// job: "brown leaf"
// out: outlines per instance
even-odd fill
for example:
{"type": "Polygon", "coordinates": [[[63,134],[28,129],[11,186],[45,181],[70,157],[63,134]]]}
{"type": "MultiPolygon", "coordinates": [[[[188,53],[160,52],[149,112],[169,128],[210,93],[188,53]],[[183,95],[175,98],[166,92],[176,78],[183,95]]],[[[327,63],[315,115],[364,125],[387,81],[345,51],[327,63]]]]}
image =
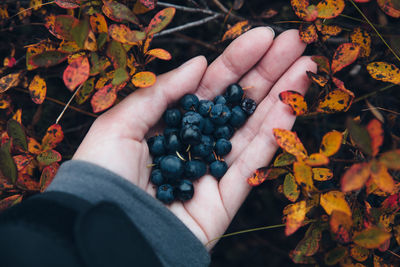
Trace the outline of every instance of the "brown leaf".
{"type": "Polygon", "coordinates": [[[372,154],[375,157],[379,152],[379,150],[384,140],[384,133],[382,128],[382,124],[377,119],[373,119],[367,124],[366,128],[371,138],[371,142],[372,154]]]}
{"type": "Polygon", "coordinates": [[[347,243],[351,241],[351,230],[353,223],[351,216],[341,211],[334,210],[331,215],[330,218],[329,225],[330,223],[330,228],[336,239],[337,240],[342,243],[347,243]]]}

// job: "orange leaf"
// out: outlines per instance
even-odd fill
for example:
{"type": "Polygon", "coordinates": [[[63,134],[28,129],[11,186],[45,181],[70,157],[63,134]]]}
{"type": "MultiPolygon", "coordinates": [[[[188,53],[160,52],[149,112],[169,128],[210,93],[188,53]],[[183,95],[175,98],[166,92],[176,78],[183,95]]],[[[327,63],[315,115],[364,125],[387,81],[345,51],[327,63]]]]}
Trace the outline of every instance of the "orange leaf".
{"type": "Polygon", "coordinates": [[[385,192],[392,193],[394,188],[394,182],[392,176],[388,173],[387,168],[385,165],[375,160],[373,160],[370,165],[371,177],[376,185],[378,186],[378,188],[385,192]]]}
{"type": "Polygon", "coordinates": [[[324,209],[328,215],[331,215],[333,211],[340,211],[350,216],[352,215],[350,207],[345,199],[345,195],[342,192],[338,191],[330,191],[328,192],[320,195],[320,204],[324,209]]]}
{"type": "Polygon", "coordinates": [[[290,91],[285,91],[280,93],[279,96],[280,100],[284,103],[289,105],[291,108],[294,115],[298,116],[306,114],[308,110],[307,104],[305,101],[303,96],[299,93],[298,92],[289,90],[290,91]]]}
{"type": "Polygon", "coordinates": [[[356,60],[358,56],[360,51],[360,47],[358,45],[351,43],[344,43],[339,46],[336,50],[333,57],[331,66],[332,72],[333,73],[335,73],[339,71],[345,67],[351,64],[356,60]]]}
{"type": "Polygon", "coordinates": [[[390,64],[385,62],[373,62],[367,65],[367,69],[369,73],[374,79],[392,83],[396,84],[400,84],[400,69],[395,66],[394,64],[390,64]]]}
{"type": "Polygon", "coordinates": [[[319,152],[323,154],[328,157],[329,157],[337,153],[340,148],[342,141],[343,137],[342,133],[341,133],[337,131],[331,131],[324,135],[324,136],[321,143],[319,152]]]}
{"type": "Polygon", "coordinates": [[[22,195],[18,194],[16,195],[15,195],[5,198],[0,201],[0,212],[5,210],[14,205],[20,203],[23,197],[22,195]]]}
{"type": "Polygon", "coordinates": [[[325,77],[321,75],[315,74],[309,71],[306,71],[308,77],[315,83],[321,87],[323,87],[328,83],[328,79],[325,77]]]}
{"type": "Polygon", "coordinates": [[[350,107],[354,98],[354,94],[350,91],[348,90],[344,91],[343,89],[335,89],[327,94],[323,99],[319,100],[318,105],[316,109],[318,112],[327,113],[343,112],[347,111],[350,107]]]}
{"type": "Polygon", "coordinates": [[[159,32],[165,28],[172,20],[175,14],[175,8],[171,7],[162,10],[155,15],[150,22],[146,29],[147,35],[149,36],[159,32]]]}
{"type": "Polygon", "coordinates": [[[48,128],[46,133],[42,140],[42,147],[43,151],[47,151],[46,150],[55,148],[59,143],[63,140],[64,136],[61,126],[58,124],[53,124],[48,128]]]}
{"type": "Polygon", "coordinates": [[[89,77],[90,67],[88,58],[85,56],[77,58],[71,62],[65,70],[63,74],[63,79],[66,86],[70,91],[74,91],[76,88],[78,86],[85,82],[89,77]]]}
{"type": "Polygon", "coordinates": [[[23,154],[19,155],[13,156],[13,159],[17,167],[18,172],[22,172],[32,161],[34,158],[33,156],[26,154],[23,154]]]}
{"type": "Polygon", "coordinates": [[[96,13],[90,16],[90,24],[93,32],[96,33],[108,33],[108,28],[107,23],[104,17],[101,13],[96,13]]]}
{"type": "Polygon", "coordinates": [[[400,170],[400,149],[396,149],[398,150],[394,150],[386,152],[380,155],[379,162],[386,166],[388,169],[399,170],[400,170]]]}
{"type": "Polygon", "coordinates": [[[300,186],[304,187],[307,192],[309,192],[313,190],[314,189],[312,168],[304,163],[305,162],[294,162],[293,167],[294,176],[296,181],[300,186]]]}
{"type": "Polygon", "coordinates": [[[310,44],[318,40],[318,36],[316,28],[314,24],[301,24],[299,28],[299,34],[300,38],[304,43],[309,44],[310,44]]]}
{"type": "Polygon", "coordinates": [[[366,182],[370,176],[370,168],[368,163],[356,163],[358,164],[353,164],[344,174],[341,180],[341,189],[343,192],[347,192],[351,191],[358,190],[363,187],[366,182]]]}
{"type": "Polygon", "coordinates": [[[22,126],[21,116],[22,118],[22,109],[18,109],[15,113],[12,118],[13,119],[20,123],[22,126]]]}
{"type": "Polygon", "coordinates": [[[261,184],[266,180],[272,180],[277,178],[281,175],[287,172],[287,170],[278,168],[271,168],[263,167],[258,169],[254,172],[252,176],[247,179],[247,183],[252,186],[257,186],[261,184]]]}
{"type": "Polygon", "coordinates": [[[103,0],[104,5],[103,5],[102,9],[104,14],[109,18],[114,21],[118,22],[127,21],[131,22],[139,26],[139,22],[137,18],[129,8],[125,5],[116,1],[103,0]]]}
{"type": "Polygon", "coordinates": [[[117,41],[121,43],[126,44],[134,45],[139,43],[139,41],[144,40],[146,36],[147,35],[143,32],[138,31],[134,30],[130,30],[126,25],[122,24],[111,24],[109,28],[109,33],[112,38],[117,41]]]}
{"type": "Polygon", "coordinates": [[[345,6],[345,4],[344,0],[325,0],[323,1],[322,1],[317,4],[318,18],[328,19],[336,17],[340,14],[341,14],[345,6]]]}
{"type": "Polygon", "coordinates": [[[15,87],[19,84],[20,80],[20,72],[16,72],[18,73],[12,73],[7,75],[0,78],[0,93],[3,93],[10,89],[10,88],[15,87]]]}
{"type": "Polygon", "coordinates": [[[33,154],[38,154],[42,151],[42,147],[41,146],[34,138],[28,137],[28,152],[32,153],[33,154]]]}
{"type": "Polygon", "coordinates": [[[136,86],[137,87],[148,87],[153,85],[156,81],[156,77],[154,73],[148,71],[144,71],[142,72],[136,73],[132,78],[131,80],[132,84],[136,86]]]}
{"type": "Polygon", "coordinates": [[[313,179],[317,181],[326,181],[331,179],[332,177],[333,179],[333,172],[328,168],[312,168],[313,175],[313,179]]]}
{"type": "Polygon", "coordinates": [[[330,223],[330,228],[336,239],[337,240],[342,243],[347,243],[351,241],[351,228],[353,224],[352,217],[347,214],[340,211],[334,210],[331,215],[330,218],[329,225],[330,223]]]}
{"type": "Polygon", "coordinates": [[[105,110],[113,105],[117,97],[116,88],[116,87],[111,84],[107,84],[109,85],[105,86],[96,92],[91,99],[91,105],[94,113],[97,113],[105,110]]]}
{"type": "Polygon", "coordinates": [[[32,101],[37,104],[42,104],[45,99],[46,95],[47,88],[45,80],[38,75],[35,75],[29,86],[29,90],[32,101]]]}
{"type": "Polygon", "coordinates": [[[330,74],[330,65],[329,61],[326,57],[322,56],[312,56],[312,60],[317,63],[318,67],[318,72],[323,72],[327,74],[330,74]]]}
{"type": "Polygon", "coordinates": [[[327,25],[320,22],[320,20],[317,20],[316,23],[315,23],[318,30],[323,36],[324,34],[324,40],[325,40],[332,36],[335,36],[342,32],[342,28],[336,25],[327,25]]]}
{"type": "Polygon", "coordinates": [[[288,173],[285,177],[283,185],[283,192],[287,199],[291,201],[291,202],[295,202],[298,198],[300,194],[300,189],[298,185],[295,180],[294,176],[290,173],[288,173]]]}
{"type": "Polygon", "coordinates": [[[353,31],[350,36],[351,42],[357,44],[360,48],[360,52],[359,57],[367,57],[370,55],[371,49],[371,37],[369,33],[359,27],[358,27],[353,30],[353,31]]]}
{"type": "Polygon", "coordinates": [[[382,124],[376,119],[372,119],[368,124],[366,127],[367,131],[371,138],[372,156],[376,156],[378,154],[380,146],[383,144],[384,138],[384,133],[382,128],[382,124]]]}
{"type": "Polygon", "coordinates": [[[395,1],[397,0],[377,0],[377,2],[380,8],[388,15],[395,18],[399,18],[400,16],[400,8],[398,4],[399,3],[395,1]]]}
{"type": "Polygon", "coordinates": [[[374,226],[372,227],[364,230],[360,232],[355,234],[353,239],[354,243],[360,246],[370,249],[377,248],[382,244],[386,242],[391,236],[391,234],[381,229],[374,226]]]}
{"type": "Polygon", "coordinates": [[[291,4],[294,11],[297,16],[301,19],[305,21],[313,21],[317,18],[318,12],[316,8],[316,6],[312,5],[310,6],[308,0],[291,0],[291,4]]]}
{"type": "Polygon", "coordinates": [[[305,159],[305,163],[310,166],[318,166],[325,165],[329,163],[329,159],[326,155],[319,153],[314,153],[309,156],[309,157],[305,159]]]}
{"type": "Polygon", "coordinates": [[[77,0],[55,0],[54,2],[59,6],[62,8],[67,9],[73,9],[79,7],[79,1],[77,0]]]}
{"type": "Polygon", "coordinates": [[[163,49],[159,48],[155,48],[157,49],[152,49],[147,52],[146,55],[152,56],[162,60],[170,60],[171,58],[171,54],[167,51],[163,49]]]}
{"type": "Polygon", "coordinates": [[[248,21],[246,19],[245,21],[241,21],[237,23],[227,30],[224,34],[221,40],[222,41],[223,41],[236,38],[237,37],[251,28],[248,21]]]}
{"type": "Polygon", "coordinates": [[[338,88],[344,91],[344,92],[348,92],[349,90],[345,87],[344,82],[339,79],[335,77],[332,77],[332,81],[335,85],[338,88]]]}
{"type": "Polygon", "coordinates": [[[58,170],[59,166],[59,164],[57,163],[53,163],[53,164],[46,166],[43,170],[41,175],[39,185],[40,183],[40,191],[43,192],[46,190],[46,189],[50,184],[54,178],[58,170]]]}
{"type": "Polygon", "coordinates": [[[296,203],[288,205],[284,208],[283,213],[286,223],[285,233],[287,237],[288,236],[294,233],[300,227],[301,227],[306,215],[306,202],[307,201],[303,200],[296,203]]]}
{"type": "Polygon", "coordinates": [[[298,158],[303,159],[307,157],[307,152],[299,138],[298,138],[296,133],[285,129],[274,128],[273,133],[278,144],[282,149],[298,158]]]}
{"type": "Polygon", "coordinates": [[[16,182],[16,186],[21,189],[23,190],[30,191],[39,191],[40,189],[40,187],[38,181],[32,179],[29,175],[20,173],[16,182]]]}

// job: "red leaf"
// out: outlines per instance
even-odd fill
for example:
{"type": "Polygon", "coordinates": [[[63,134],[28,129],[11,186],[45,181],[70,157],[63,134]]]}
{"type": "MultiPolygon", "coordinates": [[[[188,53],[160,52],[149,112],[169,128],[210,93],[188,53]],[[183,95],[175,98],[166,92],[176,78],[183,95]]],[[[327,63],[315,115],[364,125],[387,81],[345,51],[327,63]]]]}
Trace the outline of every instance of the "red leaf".
{"type": "Polygon", "coordinates": [[[297,16],[301,19],[305,21],[313,21],[317,18],[318,12],[316,8],[316,6],[312,5],[310,6],[308,0],[291,0],[291,4],[294,11],[297,16]]]}
{"type": "Polygon", "coordinates": [[[65,70],[63,74],[63,79],[66,86],[70,91],[74,91],[76,88],[78,86],[85,82],[89,77],[90,67],[88,58],[85,56],[81,57],[79,57],[73,60],[68,66],[65,70]]]}
{"type": "Polygon", "coordinates": [[[332,61],[331,70],[332,68],[332,73],[336,73],[336,72],[353,63],[357,58],[359,54],[360,49],[358,45],[351,43],[344,43],[339,46],[336,50],[333,57],[332,61]]]}
{"type": "Polygon", "coordinates": [[[147,28],[146,29],[147,35],[152,35],[159,32],[165,28],[172,20],[174,16],[175,12],[175,8],[171,7],[162,10],[155,15],[150,22],[147,28]]]}
{"type": "Polygon", "coordinates": [[[306,114],[308,110],[307,104],[305,101],[303,96],[299,93],[295,91],[284,91],[279,94],[279,97],[282,102],[289,105],[291,108],[294,115],[298,116],[306,114]]]}
{"type": "Polygon", "coordinates": [[[112,1],[104,0],[103,1],[104,4],[102,8],[103,12],[106,16],[112,20],[117,22],[121,22],[125,20],[133,23],[139,26],[139,22],[137,18],[129,8],[123,4],[120,3],[116,1],[112,1]]]}
{"type": "Polygon", "coordinates": [[[55,0],[54,2],[59,6],[62,8],[69,9],[73,9],[79,7],[79,2],[81,1],[77,0],[55,0]]]}
{"type": "Polygon", "coordinates": [[[97,113],[105,110],[113,105],[117,97],[116,88],[116,87],[111,84],[108,84],[96,92],[91,99],[91,105],[94,113],[97,113]]]}
{"type": "Polygon", "coordinates": [[[318,67],[318,72],[323,72],[327,74],[330,74],[330,64],[328,58],[327,58],[323,56],[312,56],[312,60],[317,63],[318,67]]]}
{"type": "Polygon", "coordinates": [[[23,196],[18,194],[16,195],[15,195],[5,198],[0,201],[0,212],[5,210],[10,207],[21,202],[23,196]]]}
{"type": "Polygon", "coordinates": [[[156,0],[140,0],[140,3],[143,5],[147,8],[151,10],[154,9],[156,4],[156,0]]]}
{"type": "Polygon", "coordinates": [[[400,16],[400,12],[399,5],[396,6],[396,0],[377,0],[377,2],[380,8],[388,15],[395,18],[399,18],[400,16]]]}
{"type": "Polygon", "coordinates": [[[372,119],[368,124],[366,127],[367,131],[371,138],[372,156],[376,156],[378,154],[380,146],[383,144],[384,138],[384,134],[381,123],[376,119],[372,119]]]}
{"type": "Polygon", "coordinates": [[[341,189],[343,192],[347,192],[357,190],[363,187],[366,182],[370,176],[370,168],[368,163],[359,163],[351,166],[344,174],[341,180],[341,189]]]}
{"type": "Polygon", "coordinates": [[[42,140],[42,150],[45,151],[49,149],[53,149],[54,148],[63,140],[64,136],[61,126],[58,124],[53,124],[48,128],[46,133],[42,140]]]}
{"type": "Polygon", "coordinates": [[[43,192],[46,190],[46,189],[50,184],[54,178],[58,170],[59,166],[59,164],[58,163],[54,163],[50,165],[45,167],[43,170],[41,175],[39,185],[40,183],[40,191],[43,192]]]}

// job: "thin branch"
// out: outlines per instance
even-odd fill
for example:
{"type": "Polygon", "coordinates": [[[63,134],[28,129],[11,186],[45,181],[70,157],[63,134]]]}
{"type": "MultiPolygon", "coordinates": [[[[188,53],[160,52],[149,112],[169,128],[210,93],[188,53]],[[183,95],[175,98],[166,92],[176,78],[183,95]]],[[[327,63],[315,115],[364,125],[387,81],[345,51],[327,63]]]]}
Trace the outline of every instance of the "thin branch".
{"type": "Polygon", "coordinates": [[[164,36],[165,35],[180,31],[190,28],[198,26],[205,24],[222,16],[221,14],[215,14],[215,15],[207,17],[203,19],[188,23],[183,25],[168,29],[154,35],[154,37],[164,36]]]}
{"type": "Polygon", "coordinates": [[[204,9],[198,8],[194,8],[178,5],[162,2],[157,2],[157,5],[164,7],[173,7],[177,9],[177,10],[181,10],[187,12],[200,13],[209,14],[207,15],[211,15],[220,14],[217,12],[215,12],[211,10],[204,9]]]}
{"type": "Polygon", "coordinates": [[[84,83],[82,83],[75,91],[74,93],[66,104],[64,108],[60,114],[57,118],[55,124],[58,124],[62,117],[65,112],[76,95],[80,90],[82,87],[84,83]]]}
{"type": "Polygon", "coordinates": [[[354,100],[353,103],[355,103],[368,98],[377,94],[377,93],[385,91],[397,85],[395,84],[390,84],[384,87],[379,89],[372,92],[359,97],[354,100]]]}
{"type": "Polygon", "coordinates": [[[178,37],[194,43],[204,47],[215,52],[222,52],[216,48],[216,47],[212,45],[197,39],[191,37],[177,32],[173,34],[178,37]]]}

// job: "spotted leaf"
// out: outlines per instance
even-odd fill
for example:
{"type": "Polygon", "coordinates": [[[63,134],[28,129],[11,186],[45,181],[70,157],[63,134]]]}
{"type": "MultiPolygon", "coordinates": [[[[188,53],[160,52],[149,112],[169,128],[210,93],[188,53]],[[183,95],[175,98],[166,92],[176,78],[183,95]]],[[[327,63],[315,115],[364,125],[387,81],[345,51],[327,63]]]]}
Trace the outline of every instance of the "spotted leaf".
{"type": "Polygon", "coordinates": [[[332,156],[338,152],[342,143],[343,136],[341,132],[335,131],[331,131],[324,135],[324,136],[321,143],[319,152],[323,154],[328,157],[332,156]]]}
{"type": "Polygon", "coordinates": [[[49,165],[53,163],[61,161],[62,158],[60,153],[54,150],[50,149],[39,154],[36,158],[40,165],[45,166],[49,165]]]}
{"type": "Polygon", "coordinates": [[[325,77],[321,75],[315,74],[309,71],[306,71],[307,75],[312,81],[313,82],[321,87],[323,87],[328,83],[328,79],[325,77]]]}
{"type": "Polygon", "coordinates": [[[313,191],[314,187],[313,182],[313,177],[312,168],[304,163],[305,162],[294,162],[293,167],[294,176],[297,183],[298,184],[302,187],[308,192],[309,192],[313,191]]]}
{"type": "Polygon", "coordinates": [[[12,73],[7,75],[0,78],[0,93],[4,93],[5,92],[11,88],[15,87],[19,84],[20,80],[21,73],[19,72],[15,73],[12,73]]]}
{"type": "Polygon", "coordinates": [[[385,62],[373,62],[367,65],[367,69],[369,73],[374,79],[392,83],[396,84],[400,84],[400,69],[395,66],[394,64],[390,64],[385,62]]]}
{"type": "Polygon", "coordinates": [[[341,14],[345,6],[345,1],[343,0],[322,0],[317,4],[318,18],[328,19],[337,17],[337,16],[341,14]]]}
{"type": "Polygon", "coordinates": [[[31,82],[29,86],[29,90],[32,101],[36,104],[42,104],[45,99],[46,95],[47,87],[45,80],[38,75],[35,75],[31,82]]]}
{"type": "Polygon", "coordinates": [[[318,14],[318,13],[317,9],[315,5],[309,5],[309,1],[307,0],[291,0],[291,5],[296,15],[301,19],[305,21],[313,21],[317,18],[318,14]]]}
{"type": "Polygon", "coordinates": [[[40,177],[40,181],[39,183],[41,192],[44,192],[46,189],[50,184],[54,178],[58,170],[59,166],[59,164],[57,163],[52,163],[44,168],[40,177]]]}
{"type": "Polygon", "coordinates": [[[288,173],[285,177],[283,185],[283,192],[286,198],[292,202],[295,202],[298,198],[300,194],[300,189],[298,185],[295,180],[294,176],[290,173],[288,173]]]}
{"type": "Polygon", "coordinates": [[[75,98],[75,101],[80,105],[87,101],[91,95],[94,90],[94,79],[96,78],[90,78],[84,83],[82,87],[77,94],[75,98]]]}
{"type": "Polygon", "coordinates": [[[339,242],[346,243],[351,241],[351,230],[353,223],[351,216],[341,211],[335,210],[333,210],[332,214],[331,214],[329,222],[330,228],[335,237],[335,239],[339,241],[339,242]]]}
{"type": "Polygon", "coordinates": [[[96,13],[91,16],[90,17],[90,22],[91,28],[94,33],[108,33],[108,28],[107,23],[104,17],[101,13],[96,13]]]}
{"type": "Polygon", "coordinates": [[[318,37],[317,30],[314,24],[301,24],[299,30],[299,34],[300,38],[304,43],[309,44],[310,44],[318,40],[318,37]]]}
{"type": "Polygon", "coordinates": [[[81,1],[75,0],[55,0],[54,2],[59,6],[62,8],[67,9],[73,9],[79,7],[79,2],[81,1]]]}
{"type": "Polygon", "coordinates": [[[162,10],[155,15],[150,22],[146,29],[147,35],[152,35],[159,32],[165,28],[172,20],[175,14],[175,8],[170,7],[162,10]]]}
{"type": "Polygon", "coordinates": [[[252,176],[247,179],[247,183],[252,186],[257,186],[261,184],[266,180],[272,180],[277,178],[281,175],[286,173],[287,172],[285,169],[277,168],[271,168],[263,167],[258,169],[254,172],[252,176]]]}
{"type": "Polygon", "coordinates": [[[237,23],[227,30],[224,34],[221,40],[222,41],[228,40],[230,39],[234,39],[242,34],[251,28],[248,21],[246,19],[245,21],[241,21],[237,23]]]}
{"type": "Polygon", "coordinates": [[[126,51],[120,42],[115,41],[111,41],[109,44],[107,51],[107,56],[112,59],[111,60],[113,63],[115,69],[122,67],[126,67],[127,60],[127,56],[126,51]]]}
{"type": "Polygon", "coordinates": [[[131,80],[132,84],[136,86],[137,87],[148,87],[153,85],[156,81],[156,77],[154,73],[147,71],[142,71],[144,72],[139,72],[134,75],[131,80]]]}
{"type": "Polygon", "coordinates": [[[350,254],[352,258],[360,262],[362,262],[368,259],[369,255],[369,250],[363,247],[359,246],[355,244],[352,244],[350,248],[350,254]]]}
{"type": "Polygon", "coordinates": [[[283,213],[286,226],[285,231],[286,236],[288,236],[292,234],[297,231],[297,229],[301,227],[305,218],[306,212],[306,202],[307,201],[303,200],[296,203],[288,205],[284,208],[283,213]]]}
{"type": "Polygon", "coordinates": [[[291,154],[284,152],[280,154],[279,154],[274,161],[273,165],[275,166],[273,167],[279,167],[291,165],[292,163],[296,161],[296,157],[291,154]]]}
{"type": "Polygon", "coordinates": [[[63,139],[64,138],[64,134],[60,125],[58,124],[52,124],[47,130],[45,135],[42,140],[42,147],[43,151],[47,151],[46,150],[55,148],[63,139]]]}
{"type": "Polygon", "coordinates": [[[77,58],[71,62],[65,70],[63,74],[63,80],[66,86],[70,91],[74,91],[76,88],[78,86],[85,82],[88,78],[89,77],[90,67],[88,58],[85,56],[77,58]]]}
{"type": "Polygon", "coordinates": [[[399,18],[400,16],[400,7],[397,0],[377,0],[377,2],[380,8],[388,15],[395,18],[399,18]]]}
{"type": "Polygon", "coordinates": [[[117,98],[116,87],[111,84],[108,84],[96,92],[91,99],[91,105],[94,113],[97,113],[105,110],[112,106],[117,98]]]}
{"type": "Polygon", "coordinates": [[[104,5],[103,5],[102,9],[104,14],[109,18],[114,21],[118,22],[127,21],[131,22],[137,25],[139,25],[139,23],[138,19],[129,8],[125,5],[116,1],[103,0],[104,5]]]}
{"type": "Polygon", "coordinates": [[[369,57],[369,56],[371,52],[371,37],[369,33],[359,27],[356,27],[350,35],[351,42],[357,44],[360,48],[360,52],[359,57],[369,57]]]}
{"type": "Polygon", "coordinates": [[[308,110],[307,104],[305,101],[303,96],[299,93],[298,92],[289,90],[290,91],[285,91],[280,93],[279,96],[280,100],[284,103],[290,106],[291,109],[294,115],[298,116],[306,114],[308,110]]]}
{"type": "Polygon", "coordinates": [[[139,43],[140,41],[145,39],[146,35],[145,33],[140,31],[130,30],[126,25],[122,24],[111,24],[109,28],[109,33],[112,38],[118,42],[125,44],[127,44],[134,45],[139,43]]]}
{"type": "Polygon", "coordinates": [[[307,152],[302,143],[295,132],[292,132],[288,130],[284,129],[275,128],[274,130],[273,128],[273,133],[278,144],[282,149],[300,159],[303,159],[307,157],[307,152]]]}
{"type": "Polygon", "coordinates": [[[66,60],[69,54],[65,52],[53,50],[54,51],[49,50],[51,51],[45,51],[39,54],[37,54],[31,57],[29,63],[30,65],[38,67],[48,67],[56,65],[66,60]]]}
{"type": "Polygon", "coordinates": [[[328,168],[312,168],[313,178],[314,180],[319,181],[325,181],[329,180],[333,178],[333,172],[328,168]]]}
{"type": "Polygon", "coordinates": [[[344,43],[339,46],[336,50],[333,56],[331,67],[332,71],[332,73],[335,73],[339,71],[345,67],[351,64],[356,60],[358,56],[360,51],[360,47],[356,44],[350,43],[344,43]]]}

